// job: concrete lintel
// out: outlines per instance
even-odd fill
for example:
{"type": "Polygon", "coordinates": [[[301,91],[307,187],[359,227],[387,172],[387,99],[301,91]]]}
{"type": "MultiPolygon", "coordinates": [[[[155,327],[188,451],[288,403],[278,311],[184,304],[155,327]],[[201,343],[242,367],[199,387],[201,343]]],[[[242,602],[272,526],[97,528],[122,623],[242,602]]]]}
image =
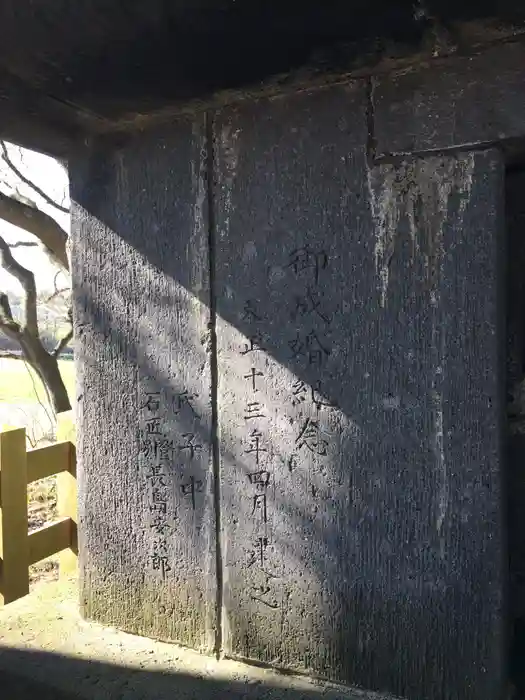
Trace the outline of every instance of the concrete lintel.
{"type": "Polygon", "coordinates": [[[381,157],[493,144],[525,137],[525,43],[516,42],[496,46],[476,56],[455,56],[429,64],[372,79],[372,106],[376,156],[381,157]]]}

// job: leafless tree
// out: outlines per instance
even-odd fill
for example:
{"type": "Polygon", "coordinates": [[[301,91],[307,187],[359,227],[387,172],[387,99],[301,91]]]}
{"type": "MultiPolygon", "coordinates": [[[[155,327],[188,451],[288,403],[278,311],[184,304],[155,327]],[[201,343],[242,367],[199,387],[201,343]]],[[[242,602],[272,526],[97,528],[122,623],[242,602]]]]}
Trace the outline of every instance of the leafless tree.
{"type": "MultiPolygon", "coordinates": [[[[43,297],[37,293],[35,273],[19,262],[13,254],[12,249],[39,245],[69,279],[68,234],[53,217],[39,208],[33,198],[22,193],[22,185],[29,189],[48,205],[63,213],[69,210],[63,203],[57,202],[33,182],[11,158],[12,147],[0,140],[0,164],[11,177],[0,177],[0,218],[32,235],[37,240],[8,242],[0,235],[0,266],[18,281],[23,291],[23,313],[21,318],[14,315],[7,291],[0,290],[0,329],[11,341],[16,343],[26,361],[42,381],[50,403],[56,413],[71,409],[70,400],[59,367],[58,359],[71,340],[73,335],[70,308],[67,314],[67,329],[54,348],[49,351],[43,344],[39,328],[38,307],[43,297]]],[[[55,294],[69,293],[67,289],[59,289],[55,278],[55,294]]]]}

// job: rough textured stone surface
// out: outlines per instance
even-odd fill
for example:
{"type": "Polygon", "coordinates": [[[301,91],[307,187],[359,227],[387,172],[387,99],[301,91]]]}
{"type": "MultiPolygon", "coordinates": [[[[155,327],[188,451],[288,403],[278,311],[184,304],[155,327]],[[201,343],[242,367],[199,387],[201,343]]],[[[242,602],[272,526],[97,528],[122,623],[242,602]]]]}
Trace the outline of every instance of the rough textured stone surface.
{"type": "Polygon", "coordinates": [[[502,497],[501,493],[502,435],[501,273],[503,170],[497,153],[464,154],[456,158],[431,158],[368,170],[366,155],[366,100],[361,88],[340,87],[280,100],[264,101],[216,114],[214,125],[217,170],[215,200],[222,548],[224,568],[223,643],[229,655],[305,671],[419,700],[494,698],[500,693],[504,672],[502,497]]]}
{"type": "Polygon", "coordinates": [[[204,179],[203,124],[180,123],[164,133],[158,132],[132,140],[119,150],[107,144],[78,155],[72,167],[74,289],[78,379],[80,568],[82,609],[87,616],[135,632],[176,641],[207,650],[213,647],[215,619],[215,524],[211,459],[210,371],[208,333],[209,271],[206,199],[204,179]]]}
{"type": "Polygon", "coordinates": [[[525,505],[525,476],[524,472],[525,456],[525,278],[523,274],[525,263],[525,239],[522,232],[525,222],[525,200],[523,196],[525,185],[525,172],[522,168],[508,171],[506,181],[507,248],[508,265],[506,290],[507,294],[507,400],[508,422],[508,521],[510,584],[510,607],[512,618],[512,642],[510,658],[510,676],[516,687],[525,695],[525,670],[523,662],[525,651],[525,538],[523,526],[523,516],[525,505]]]}
{"type": "Polygon", "coordinates": [[[390,74],[374,80],[373,100],[374,104],[374,131],[377,144],[377,155],[418,152],[494,142],[522,136],[525,132],[525,94],[523,90],[525,53],[525,44],[516,43],[495,47],[476,56],[456,57],[445,62],[438,61],[396,74],[390,74]]]}
{"type": "Polygon", "coordinates": [[[398,165],[371,166],[369,102],[364,83],[349,84],[226,108],[193,123],[185,122],[119,144],[101,141],[77,153],[72,166],[74,290],[77,339],[81,580],[82,609],[87,616],[128,630],[209,650],[220,643],[226,654],[417,700],[493,700],[504,686],[504,549],[501,480],[505,404],[503,348],[503,166],[496,150],[411,160],[398,165]],[[218,524],[221,547],[214,547],[218,524]]]}
{"type": "Polygon", "coordinates": [[[509,460],[509,543],[512,611],[515,618],[525,619],[525,535],[523,527],[523,517],[525,502],[525,349],[525,240],[523,233],[525,222],[525,172],[521,170],[509,174],[507,179],[506,200],[508,239],[507,255],[508,259],[507,292],[507,393],[509,428],[508,456],[509,460]]]}

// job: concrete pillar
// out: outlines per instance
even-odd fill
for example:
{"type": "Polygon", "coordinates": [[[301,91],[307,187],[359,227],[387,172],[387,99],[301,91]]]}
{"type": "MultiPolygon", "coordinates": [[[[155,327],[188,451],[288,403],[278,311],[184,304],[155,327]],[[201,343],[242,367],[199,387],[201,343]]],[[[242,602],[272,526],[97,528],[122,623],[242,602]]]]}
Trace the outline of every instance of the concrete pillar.
{"type": "Polygon", "coordinates": [[[81,588],[84,614],[107,624],[209,650],[220,646],[225,654],[418,700],[486,700],[496,697],[504,681],[504,545],[502,515],[503,356],[502,257],[503,169],[498,151],[465,152],[375,165],[370,153],[370,110],[365,84],[357,83],[230,107],[122,142],[87,148],[72,165],[79,422],[81,588]]]}
{"type": "Polygon", "coordinates": [[[336,87],[309,94],[233,107],[216,115],[217,304],[221,497],[224,576],[223,634],[226,653],[411,698],[495,698],[503,678],[504,631],[503,624],[504,555],[502,524],[502,301],[501,297],[503,169],[497,152],[471,153],[408,160],[399,165],[369,166],[366,155],[367,131],[365,89],[336,87]]]}
{"type": "Polygon", "coordinates": [[[130,140],[121,149],[103,144],[83,154],[72,164],[73,242],[77,383],[81,597],[84,615],[133,632],[176,641],[207,651],[215,645],[215,522],[211,454],[210,339],[208,230],[203,123],[182,123],[162,132],[130,140]]]}

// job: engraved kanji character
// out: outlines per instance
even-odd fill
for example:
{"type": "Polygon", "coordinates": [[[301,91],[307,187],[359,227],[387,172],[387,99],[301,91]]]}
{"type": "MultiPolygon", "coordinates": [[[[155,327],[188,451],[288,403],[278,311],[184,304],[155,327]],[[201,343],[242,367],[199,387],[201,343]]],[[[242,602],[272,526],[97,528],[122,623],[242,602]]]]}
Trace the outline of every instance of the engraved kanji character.
{"type": "Polygon", "coordinates": [[[153,550],[159,553],[160,554],[167,554],[168,548],[168,546],[167,541],[163,540],[157,540],[153,542],[153,550]]]}
{"type": "Polygon", "coordinates": [[[153,543],[153,550],[150,558],[152,562],[153,569],[161,572],[163,579],[167,572],[171,571],[171,567],[168,561],[167,544],[165,541],[157,541],[153,543]]]}
{"type": "Polygon", "coordinates": [[[275,610],[279,608],[279,604],[276,599],[272,594],[272,590],[269,584],[269,579],[267,576],[265,583],[257,586],[252,586],[252,590],[251,599],[262,603],[267,607],[275,610]]]}
{"type": "Polygon", "coordinates": [[[247,342],[244,343],[244,349],[240,351],[240,355],[245,355],[251,352],[256,352],[254,351],[262,350],[261,340],[260,336],[257,334],[247,338],[247,342]]]}
{"type": "Polygon", "coordinates": [[[196,442],[196,435],[193,433],[185,433],[181,436],[187,441],[184,445],[178,445],[180,451],[188,450],[190,455],[190,461],[194,458],[196,453],[202,451],[202,445],[197,443],[196,442]]]}
{"type": "Polygon", "coordinates": [[[150,523],[150,528],[157,534],[162,536],[167,534],[171,532],[171,527],[161,515],[156,515],[150,523]]]}
{"type": "Polygon", "coordinates": [[[318,284],[320,271],[326,269],[328,262],[328,257],[325,251],[320,250],[316,251],[307,246],[292,250],[290,257],[290,261],[287,267],[292,268],[296,276],[305,271],[310,271],[316,285],[318,284]]]}
{"type": "Polygon", "coordinates": [[[252,388],[255,393],[257,391],[256,382],[256,377],[260,377],[264,376],[262,372],[261,371],[257,371],[256,369],[252,367],[249,374],[245,375],[244,376],[245,379],[250,380],[251,378],[252,384],[252,388]]]}
{"type": "Polygon", "coordinates": [[[244,419],[247,420],[261,418],[265,418],[260,402],[249,402],[245,408],[244,419]]]}
{"type": "Polygon", "coordinates": [[[195,479],[195,477],[191,476],[188,482],[181,485],[181,491],[184,496],[191,495],[192,507],[194,511],[196,507],[196,493],[200,493],[203,492],[204,486],[203,481],[195,479]]]}
{"type": "Polygon", "coordinates": [[[253,505],[252,510],[252,516],[257,511],[261,512],[261,516],[264,523],[268,522],[267,521],[267,504],[266,493],[260,493],[252,496],[252,501],[253,505]]]}
{"type": "Polygon", "coordinates": [[[248,476],[250,483],[261,489],[265,489],[268,485],[270,480],[270,472],[266,470],[262,470],[250,473],[249,472],[248,476]]]}
{"type": "Polygon", "coordinates": [[[193,403],[198,398],[199,394],[191,394],[186,390],[182,392],[177,394],[173,401],[173,412],[177,416],[186,405],[196,418],[200,418],[199,417],[194,408],[193,403]]]}
{"type": "Polygon", "coordinates": [[[295,406],[305,402],[308,397],[318,412],[323,407],[328,407],[332,408],[334,405],[320,397],[319,398],[320,388],[320,381],[316,382],[315,388],[308,385],[301,380],[296,380],[292,386],[292,405],[295,406]]]}
{"type": "Polygon", "coordinates": [[[149,481],[151,486],[166,487],[165,476],[162,472],[162,465],[152,465],[149,472],[146,475],[147,480],[149,481]]]}
{"type": "Polygon", "coordinates": [[[300,433],[295,442],[298,450],[304,446],[313,453],[323,457],[327,455],[328,442],[323,438],[323,434],[317,421],[310,418],[307,418],[301,429],[300,433]]]}
{"type": "Polygon", "coordinates": [[[264,567],[265,559],[265,553],[268,546],[268,541],[267,537],[258,537],[254,545],[254,549],[250,551],[250,559],[246,567],[249,568],[258,562],[260,564],[261,568],[264,567]]]}
{"type": "Polygon", "coordinates": [[[145,422],[146,428],[146,434],[151,435],[162,436],[161,427],[161,418],[150,418],[145,422]]]}
{"type": "Polygon", "coordinates": [[[254,454],[256,463],[258,466],[259,464],[261,452],[262,453],[268,452],[265,448],[261,447],[260,442],[263,435],[255,429],[251,433],[249,437],[249,444],[248,449],[245,450],[245,454],[254,454]]]}
{"type": "Polygon", "coordinates": [[[163,504],[167,504],[168,500],[168,494],[166,488],[153,487],[151,492],[152,498],[152,504],[154,505],[163,504]]]}
{"type": "Polygon", "coordinates": [[[304,357],[308,362],[309,365],[321,366],[325,358],[329,356],[330,352],[319,339],[315,331],[310,331],[305,337],[301,337],[298,332],[295,339],[287,342],[292,352],[292,359],[304,357]]]}
{"type": "Polygon", "coordinates": [[[292,315],[293,319],[299,316],[303,316],[310,313],[315,313],[327,326],[330,322],[331,318],[321,311],[322,304],[322,300],[314,293],[309,286],[304,297],[297,296],[295,297],[296,303],[294,311],[292,315]]]}
{"type": "Polygon", "coordinates": [[[147,438],[142,440],[141,441],[139,453],[146,457],[156,456],[156,447],[157,441],[152,439],[147,438]]]}
{"type": "Polygon", "coordinates": [[[165,516],[167,512],[167,501],[154,501],[149,505],[149,509],[150,513],[154,513],[165,516]]]}
{"type": "Polygon", "coordinates": [[[157,444],[156,454],[161,461],[165,461],[173,459],[174,453],[175,448],[173,440],[164,439],[157,444]]]}
{"type": "Polygon", "coordinates": [[[304,382],[299,379],[293,383],[292,388],[292,405],[296,406],[300,404],[300,403],[304,403],[308,395],[309,389],[308,385],[304,382]]]}
{"type": "Polygon", "coordinates": [[[160,392],[146,392],[146,400],[144,404],[139,408],[145,409],[152,413],[156,413],[160,408],[160,392]]]}

